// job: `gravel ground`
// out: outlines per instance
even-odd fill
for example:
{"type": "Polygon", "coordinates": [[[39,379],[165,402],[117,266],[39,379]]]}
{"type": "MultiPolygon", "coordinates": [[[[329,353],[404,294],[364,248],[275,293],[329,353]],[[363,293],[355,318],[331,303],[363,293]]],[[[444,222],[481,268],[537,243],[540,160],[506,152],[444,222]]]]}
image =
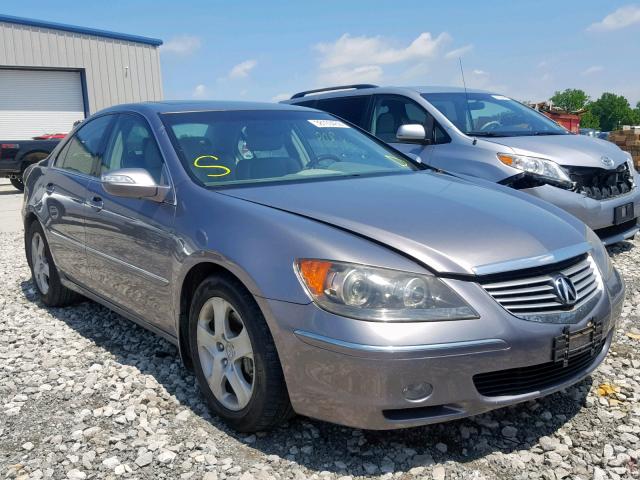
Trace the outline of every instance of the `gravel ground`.
{"type": "Polygon", "coordinates": [[[636,245],[626,243],[610,250],[628,285],[628,298],[610,356],[594,375],[574,387],[541,400],[451,423],[402,431],[386,432],[357,431],[300,417],[274,432],[248,436],[235,434],[209,414],[199,396],[194,377],[181,366],[175,347],[93,302],[62,309],[46,309],[36,297],[23,253],[22,234],[6,233],[0,237],[0,478],[40,479],[128,478],[235,479],[325,479],[357,477],[451,479],[604,479],[639,478],[638,456],[640,452],[640,360],[638,335],[640,264],[636,245]],[[598,386],[607,383],[619,392],[600,397],[598,386]]]}

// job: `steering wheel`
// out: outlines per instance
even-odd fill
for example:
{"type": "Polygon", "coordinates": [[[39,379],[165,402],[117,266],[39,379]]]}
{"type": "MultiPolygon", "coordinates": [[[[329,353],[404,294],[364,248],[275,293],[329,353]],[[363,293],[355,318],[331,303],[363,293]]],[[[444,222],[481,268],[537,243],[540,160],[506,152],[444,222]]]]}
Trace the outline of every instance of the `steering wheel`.
{"type": "Polygon", "coordinates": [[[330,163],[340,162],[343,160],[336,155],[326,153],[318,155],[307,164],[308,167],[313,168],[319,166],[320,162],[327,161],[333,161],[330,163]]]}
{"type": "Polygon", "coordinates": [[[489,130],[489,131],[493,130],[498,127],[500,127],[503,125],[498,121],[496,120],[485,123],[479,130],[484,131],[489,130]]]}

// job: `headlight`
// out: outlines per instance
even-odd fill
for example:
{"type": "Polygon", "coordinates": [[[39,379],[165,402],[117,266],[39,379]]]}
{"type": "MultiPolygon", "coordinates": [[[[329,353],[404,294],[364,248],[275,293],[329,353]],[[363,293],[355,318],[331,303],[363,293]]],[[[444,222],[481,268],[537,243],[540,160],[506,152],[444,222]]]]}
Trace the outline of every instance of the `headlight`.
{"type": "Polygon", "coordinates": [[[599,237],[588,227],[586,227],[587,233],[587,240],[592,247],[592,255],[602,275],[603,279],[608,279],[612,272],[613,266],[607,251],[599,237]]]}
{"type": "Polygon", "coordinates": [[[634,163],[633,158],[629,152],[625,152],[627,157],[626,161],[629,169],[630,177],[632,188],[635,184],[635,179],[636,169],[634,163]]]}
{"type": "Polygon", "coordinates": [[[440,280],[432,275],[412,273],[348,263],[309,259],[301,259],[296,262],[295,268],[301,282],[311,297],[321,308],[336,314],[357,319],[375,321],[430,321],[471,319],[480,317],[463,299],[440,280]]]}
{"type": "Polygon", "coordinates": [[[626,151],[622,151],[625,155],[627,157],[627,161],[630,165],[630,167],[634,168],[633,159],[632,154],[626,151]]]}
{"type": "Polygon", "coordinates": [[[531,174],[557,180],[563,182],[567,182],[572,183],[571,179],[563,168],[553,161],[540,158],[510,154],[498,153],[497,155],[500,161],[504,164],[531,174]]]}

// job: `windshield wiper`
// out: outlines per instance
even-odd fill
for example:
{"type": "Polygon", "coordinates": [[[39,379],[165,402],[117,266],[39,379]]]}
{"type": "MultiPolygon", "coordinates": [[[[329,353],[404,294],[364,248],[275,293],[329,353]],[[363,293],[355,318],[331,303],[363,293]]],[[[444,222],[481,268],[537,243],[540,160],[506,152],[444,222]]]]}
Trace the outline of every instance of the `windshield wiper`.
{"type": "Polygon", "coordinates": [[[469,136],[490,137],[503,137],[508,135],[506,135],[501,133],[493,132],[473,131],[469,132],[465,132],[465,134],[469,136]]]}
{"type": "Polygon", "coordinates": [[[565,132],[544,131],[543,131],[537,131],[530,134],[536,136],[556,135],[567,135],[567,133],[565,132]]]}

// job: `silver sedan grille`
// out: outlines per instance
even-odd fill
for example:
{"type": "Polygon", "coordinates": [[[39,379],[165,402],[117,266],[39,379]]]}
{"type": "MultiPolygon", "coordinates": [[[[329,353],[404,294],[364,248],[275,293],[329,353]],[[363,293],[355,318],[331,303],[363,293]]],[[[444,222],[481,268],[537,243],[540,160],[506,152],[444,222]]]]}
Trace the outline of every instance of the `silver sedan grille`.
{"type": "Polygon", "coordinates": [[[518,317],[527,317],[533,315],[549,314],[576,310],[597,296],[602,290],[602,284],[598,269],[592,258],[589,254],[572,264],[553,273],[517,279],[482,284],[483,288],[501,305],[507,310],[518,317]],[[560,297],[554,286],[554,280],[559,275],[565,275],[575,287],[576,295],[575,303],[568,306],[560,297]]]}

